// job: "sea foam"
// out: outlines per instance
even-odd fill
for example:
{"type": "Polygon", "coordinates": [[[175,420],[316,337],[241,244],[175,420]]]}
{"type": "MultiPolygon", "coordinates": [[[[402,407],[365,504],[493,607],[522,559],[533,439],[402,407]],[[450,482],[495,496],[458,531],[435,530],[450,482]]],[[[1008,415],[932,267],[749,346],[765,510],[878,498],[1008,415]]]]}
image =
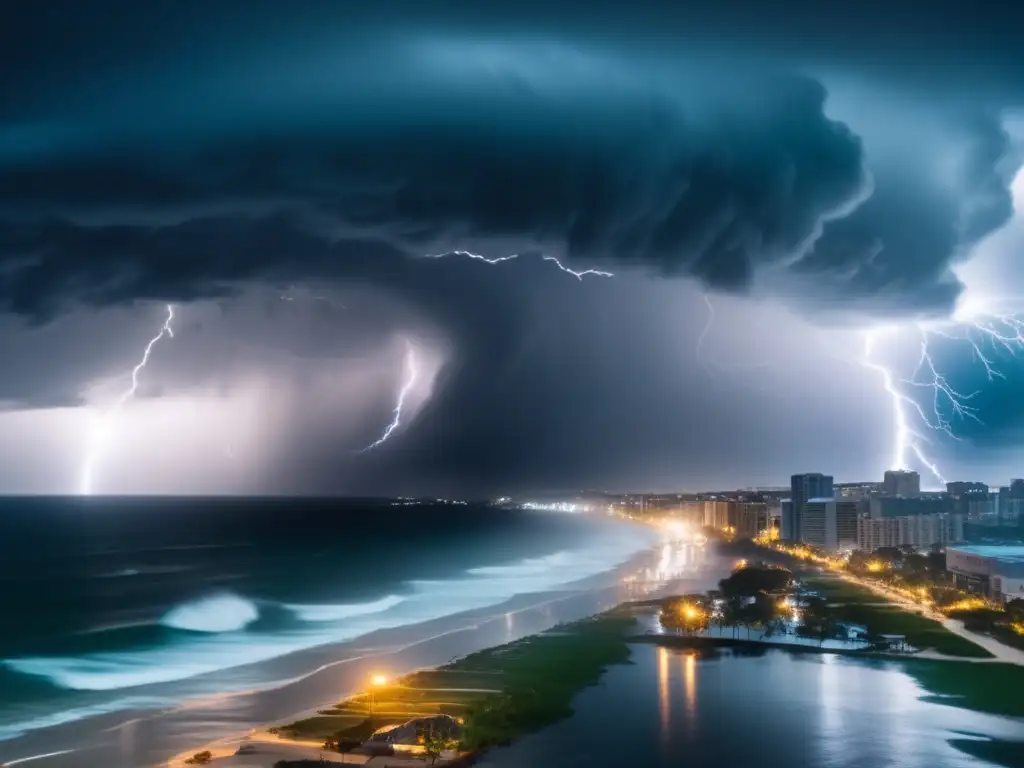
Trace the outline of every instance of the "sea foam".
{"type": "Polygon", "coordinates": [[[253,601],[228,593],[194,600],[174,608],[163,617],[162,624],[195,633],[158,648],[93,653],[79,656],[15,658],[1,662],[15,672],[42,677],[64,689],[106,691],[177,681],[260,662],[323,645],[348,641],[373,632],[429,621],[457,613],[498,605],[515,596],[559,589],[620,566],[640,551],[649,549],[653,542],[650,531],[622,528],[588,540],[582,549],[561,551],[545,556],[469,569],[461,578],[442,580],[414,580],[406,583],[407,592],[366,603],[325,605],[286,604],[281,607],[291,611],[305,626],[282,632],[262,632],[248,626],[260,616],[253,601]]]}
{"type": "Polygon", "coordinates": [[[161,623],[169,627],[197,632],[212,633],[239,631],[259,618],[259,610],[252,601],[229,593],[225,593],[197,599],[175,607],[164,616],[161,623]]]}

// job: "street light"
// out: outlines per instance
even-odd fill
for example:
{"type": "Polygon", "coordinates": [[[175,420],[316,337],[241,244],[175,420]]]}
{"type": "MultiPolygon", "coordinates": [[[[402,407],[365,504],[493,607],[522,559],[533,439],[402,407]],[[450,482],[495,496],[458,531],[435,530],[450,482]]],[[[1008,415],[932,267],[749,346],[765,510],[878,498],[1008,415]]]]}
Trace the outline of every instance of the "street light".
{"type": "Polygon", "coordinates": [[[371,678],[371,685],[370,694],[371,698],[370,709],[370,715],[372,719],[375,708],[375,698],[376,688],[382,687],[388,683],[388,679],[386,676],[379,674],[374,674],[371,678]]]}

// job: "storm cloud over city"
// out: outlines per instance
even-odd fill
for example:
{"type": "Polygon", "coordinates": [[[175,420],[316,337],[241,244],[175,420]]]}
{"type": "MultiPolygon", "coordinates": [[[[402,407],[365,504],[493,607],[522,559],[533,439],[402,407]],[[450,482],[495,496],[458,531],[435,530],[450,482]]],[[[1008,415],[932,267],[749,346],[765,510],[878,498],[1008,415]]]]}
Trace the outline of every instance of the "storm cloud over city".
{"type": "Polygon", "coordinates": [[[282,3],[11,3],[0,19],[0,343],[0,489],[36,493],[498,494],[582,488],[667,490],[783,484],[790,474],[821,467],[850,480],[875,479],[892,467],[918,470],[926,486],[962,478],[999,483],[1022,466],[1024,295],[1021,146],[1024,135],[1024,61],[1018,51],[1021,10],[928,12],[897,2],[822,9],[801,1],[774,8],[738,0],[695,9],[634,2],[628,15],[600,1],[576,12],[541,3],[282,3]]]}

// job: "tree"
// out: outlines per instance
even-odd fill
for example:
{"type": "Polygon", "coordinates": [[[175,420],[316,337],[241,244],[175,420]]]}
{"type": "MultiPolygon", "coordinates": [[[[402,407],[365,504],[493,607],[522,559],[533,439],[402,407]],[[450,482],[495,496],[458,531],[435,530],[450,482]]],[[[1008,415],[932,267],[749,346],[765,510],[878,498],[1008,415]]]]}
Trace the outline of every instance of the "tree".
{"type": "Polygon", "coordinates": [[[1016,598],[1006,603],[1005,608],[1007,614],[1011,621],[1018,622],[1024,622],[1024,599],[1020,598],[1016,598]]]}
{"type": "Polygon", "coordinates": [[[948,572],[946,568],[946,559],[945,552],[938,551],[934,551],[929,553],[927,557],[928,565],[927,567],[933,578],[944,580],[948,577],[948,572]]]}
{"type": "Polygon", "coordinates": [[[753,597],[759,594],[764,594],[786,590],[792,585],[793,579],[792,573],[785,569],[774,567],[767,567],[753,566],[739,569],[726,578],[719,582],[720,589],[727,599],[735,597],[753,597]]]}
{"type": "Polygon", "coordinates": [[[424,753],[433,765],[443,752],[457,747],[457,741],[448,734],[439,729],[435,730],[432,725],[429,729],[420,734],[419,740],[424,749],[424,753]]]}
{"type": "Polygon", "coordinates": [[[669,601],[664,604],[661,611],[660,619],[663,626],[691,633],[704,630],[708,625],[710,613],[707,597],[700,595],[687,595],[669,601]]]}
{"type": "Polygon", "coordinates": [[[872,560],[873,555],[863,550],[854,550],[851,554],[847,564],[848,569],[852,572],[857,573],[865,573],[868,569],[868,563],[872,560]]]}
{"type": "Polygon", "coordinates": [[[817,638],[820,645],[834,634],[835,622],[827,603],[824,599],[815,597],[807,600],[804,608],[803,617],[802,634],[817,638]]]}

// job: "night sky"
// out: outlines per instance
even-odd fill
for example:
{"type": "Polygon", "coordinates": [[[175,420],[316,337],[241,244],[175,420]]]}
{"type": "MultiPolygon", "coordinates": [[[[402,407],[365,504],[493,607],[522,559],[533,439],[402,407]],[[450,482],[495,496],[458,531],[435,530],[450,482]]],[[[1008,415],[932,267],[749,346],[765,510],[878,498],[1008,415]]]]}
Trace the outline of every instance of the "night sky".
{"type": "Polygon", "coordinates": [[[958,479],[1001,483],[1024,472],[1024,351],[1013,315],[1024,303],[1024,182],[1020,152],[1024,131],[1024,9],[1008,3],[817,2],[587,3],[574,10],[549,1],[440,2],[27,0],[2,4],[0,20],[0,493],[76,493],[88,464],[95,493],[513,494],[582,488],[672,490],[784,484],[794,472],[824,471],[844,481],[875,479],[896,463],[894,402],[878,366],[886,368],[916,449],[901,451],[927,487],[958,479]],[[149,341],[159,333],[172,303],[174,331],[153,345],[134,394],[118,404],[149,341]],[[384,434],[406,383],[400,424],[375,449],[359,452],[384,434]]]}

